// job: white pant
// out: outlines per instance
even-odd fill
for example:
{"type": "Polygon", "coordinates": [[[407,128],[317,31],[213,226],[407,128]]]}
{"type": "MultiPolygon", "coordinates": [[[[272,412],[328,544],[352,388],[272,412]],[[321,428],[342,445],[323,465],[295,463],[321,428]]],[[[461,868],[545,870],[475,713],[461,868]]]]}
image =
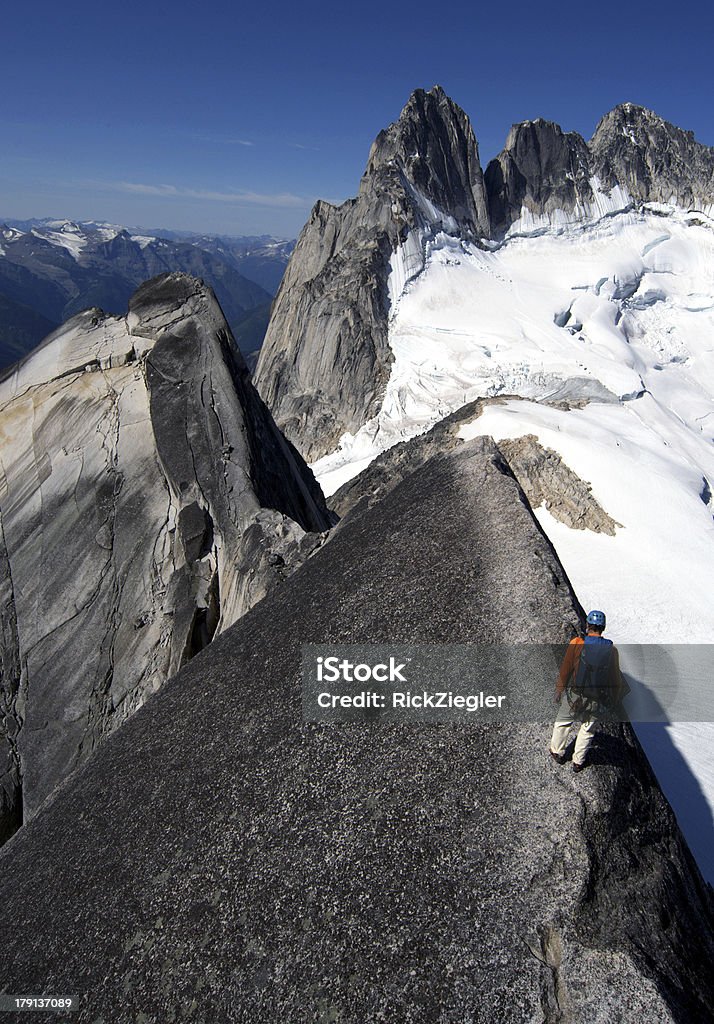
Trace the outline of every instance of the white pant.
{"type": "Polygon", "coordinates": [[[562,700],[562,705],[554,726],[551,742],[551,749],[554,753],[562,756],[565,752],[571,728],[575,725],[579,725],[573,756],[573,764],[583,764],[588,750],[598,729],[600,724],[597,718],[592,717],[592,710],[587,710],[579,715],[573,712],[564,696],[562,700]]]}

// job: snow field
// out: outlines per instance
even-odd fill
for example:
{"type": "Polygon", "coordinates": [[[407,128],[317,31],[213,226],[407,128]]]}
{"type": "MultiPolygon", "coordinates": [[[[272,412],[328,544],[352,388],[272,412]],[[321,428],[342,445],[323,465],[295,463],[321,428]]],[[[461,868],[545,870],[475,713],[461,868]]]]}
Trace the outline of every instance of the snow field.
{"type": "MultiPolygon", "coordinates": [[[[392,259],[390,342],[395,358],[380,413],[354,435],[344,434],[337,449],[312,466],[326,494],[332,493],[390,445],[424,432],[440,419],[477,397],[516,395],[521,399],[487,407],[479,418],[461,428],[461,437],[492,434],[497,440],[532,433],[590,485],[597,501],[620,525],[613,537],[568,528],[542,507],[535,511],[584,605],[607,609],[610,636],[621,643],[709,643],[714,635],[714,500],[714,221],[705,213],[652,203],[643,211],[605,209],[597,222],[578,225],[551,214],[543,223],[522,223],[505,242],[482,249],[440,232],[432,239],[410,239],[392,259]],[[542,403],[567,381],[574,395],[599,393],[599,400],[568,410],[542,403]],[[424,244],[425,270],[418,272],[424,244]]],[[[705,874],[714,881],[711,841],[714,800],[714,725],[707,722],[640,727],[639,735],[705,874]]]]}

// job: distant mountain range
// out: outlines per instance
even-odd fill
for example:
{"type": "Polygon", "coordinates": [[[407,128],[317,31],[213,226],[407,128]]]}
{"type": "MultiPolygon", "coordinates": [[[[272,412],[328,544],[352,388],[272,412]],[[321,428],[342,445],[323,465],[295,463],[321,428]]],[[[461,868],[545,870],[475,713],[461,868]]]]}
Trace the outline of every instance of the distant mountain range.
{"type": "Polygon", "coordinates": [[[266,236],[230,237],[129,228],[102,222],[43,219],[24,220],[8,220],[0,224],[0,367],[9,365],[29,352],[56,327],[81,310],[97,306],[108,313],[124,313],[130,296],[142,282],[162,272],[184,271],[205,280],[214,289],[239,346],[247,355],[260,348],[268,321],[272,301],[295,243],[266,236]]]}

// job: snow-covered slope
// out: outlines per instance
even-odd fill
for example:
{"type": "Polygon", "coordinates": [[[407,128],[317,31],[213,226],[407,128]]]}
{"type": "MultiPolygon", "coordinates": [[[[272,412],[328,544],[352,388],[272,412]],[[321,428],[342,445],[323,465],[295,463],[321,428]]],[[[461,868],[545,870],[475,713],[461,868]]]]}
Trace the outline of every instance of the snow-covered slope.
{"type": "MultiPolygon", "coordinates": [[[[613,537],[567,527],[543,507],[537,512],[584,605],[605,607],[610,615],[610,636],[621,642],[709,642],[714,630],[711,580],[714,572],[714,222],[705,214],[657,204],[605,216],[595,222],[512,236],[485,249],[442,234],[429,244],[425,271],[407,285],[392,307],[388,337],[395,358],[381,411],[354,436],[344,435],[337,450],[312,466],[326,493],[331,493],[387,447],[417,433],[478,396],[519,396],[488,408],[462,430],[464,437],[491,433],[497,440],[532,434],[592,487],[594,498],[619,525],[613,537]]],[[[703,846],[714,803],[713,726],[702,724],[641,727],[640,735],[704,869],[712,876],[711,854],[703,846]]]]}
{"type": "Polygon", "coordinates": [[[535,398],[599,394],[613,403],[631,401],[649,392],[661,409],[669,410],[666,421],[699,449],[708,429],[714,429],[713,384],[706,385],[714,370],[714,223],[703,215],[658,211],[623,212],[593,224],[531,236],[513,237],[487,251],[442,234],[429,245],[426,271],[408,284],[392,309],[389,340],[395,358],[381,411],[356,436],[344,435],[336,452],[315,463],[329,491],[354,472],[347,466],[423,429],[475,397],[514,394],[535,398]],[[565,393],[562,384],[577,377],[565,393]]]}

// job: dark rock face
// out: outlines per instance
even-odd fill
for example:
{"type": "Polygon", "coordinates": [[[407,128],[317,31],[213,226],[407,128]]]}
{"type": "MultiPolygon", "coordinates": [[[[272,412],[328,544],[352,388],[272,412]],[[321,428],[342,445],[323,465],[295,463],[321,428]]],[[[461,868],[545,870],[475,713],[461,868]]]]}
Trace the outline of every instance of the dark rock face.
{"type": "Polygon", "coordinates": [[[343,432],[357,430],[378,411],[392,360],[387,338],[390,260],[397,249],[404,247],[399,272],[411,277],[423,268],[423,239],[442,228],[472,239],[489,233],[485,191],[476,142],[468,118],[438,87],[428,92],[416,90],[396,123],[380,133],[372,147],[358,196],[337,208],[321,201],[315,206],[297,244],[276,299],[255,375],[255,383],[283,431],[311,461],[333,449],[343,432]]]}
{"type": "Polygon", "coordinates": [[[523,206],[541,214],[561,209],[572,211],[580,204],[592,199],[589,164],[590,156],[584,139],[577,133],[564,133],[558,125],[541,119],[514,125],[509,133],[504,149],[487,167],[485,176],[492,230],[497,235],[506,231],[519,215],[523,206]]]}
{"type": "Polygon", "coordinates": [[[422,196],[448,217],[456,221],[465,237],[478,238],[488,235],[489,221],[483,178],[475,137],[467,115],[438,86],[430,91],[416,90],[411,96],[398,121],[378,135],[370,151],[366,170],[360,186],[360,194],[371,193],[376,187],[398,199],[400,190],[417,190],[416,209],[408,208],[402,213],[405,218],[412,216],[426,228],[434,226],[434,214],[418,205],[422,196]]]}
{"type": "Polygon", "coordinates": [[[714,149],[697,142],[691,132],[684,131],[643,107],[625,102],[603,116],[589,144],[578,133],[563,133],[559,126],[541,119],[513,125],[504,149],[488,166],[485,175],[491,225],[495,237],[501,237],[520,218],[524,209],[537,218],[558,214],[575,219],[585,219],[595,212],[626,207],[628,203],[675,202],[683,206],[705,206],[714,202],[714,149]],[[619,196],[612,196],[612,189],[620,189],[619,196]]]}
{"type": "Polygon", "coordinates": [[[6,833],[18,825],[18,807],[28,819],[55,786],[174,672],[293,569],[320,542],[331,521],[319,488],[299,455],[280,434],[249,380],[248,371],[211,289],[187,275],[169,274],[146,283],[133,296],[127,318],[111,318],[94,309],[73,319],[0,383],[0,614],[4,729],[0,755],[7,785],[0,803],[6,833]]]}
{"type": "Polygon", "coordinates": [[[378,411],[392,358],[387,341],[388,294],[386,280],[391,248],[387,234],[373,232],[352,201],[338,208],[320,202],[313,210],[283,279],[254,374],[255,384],[286,436],[297,445],[305,458],[313,459],[332,449],[346,428],[356,429],[378,411]],[[350,240],[343,250],[342,238],[350,240]]]}
{"type": "Polygon", "coordinates": [[[618,184],[626,189],[636,202],[677,202],[683,206],[714,202],[714,149],[696,141],[692,132],[685,131],[659,117],[651,111],[631,103],[625,103],[606,114],[598,125],[589,145],[592,156],[592,167],[606,189],[618,184]]]}
{"type": "Polygon", "coordinates": [[[82,994],[78,1023],[108,1020],[232,1022],[412,1020],[415,1024],[556,1021],[705,1021],[712,1003],[712,910],[708,894],[629,727],[613,726],[598,739],[598,764],[579,776],[552,764],[546,752],[551,726],[302,725],[299,652],[303,642],[453,642],[557,639],[570,636],[580,616],[566,578],[497,448],[485,438],[422,458],[402,459],[388,491],[375,506],[354,508],[334,536],[285,583],[198,656],[103,745],[0,854],[0,938],[5,952],[3,982],[8,991],[74,991],[82,994]]]}

